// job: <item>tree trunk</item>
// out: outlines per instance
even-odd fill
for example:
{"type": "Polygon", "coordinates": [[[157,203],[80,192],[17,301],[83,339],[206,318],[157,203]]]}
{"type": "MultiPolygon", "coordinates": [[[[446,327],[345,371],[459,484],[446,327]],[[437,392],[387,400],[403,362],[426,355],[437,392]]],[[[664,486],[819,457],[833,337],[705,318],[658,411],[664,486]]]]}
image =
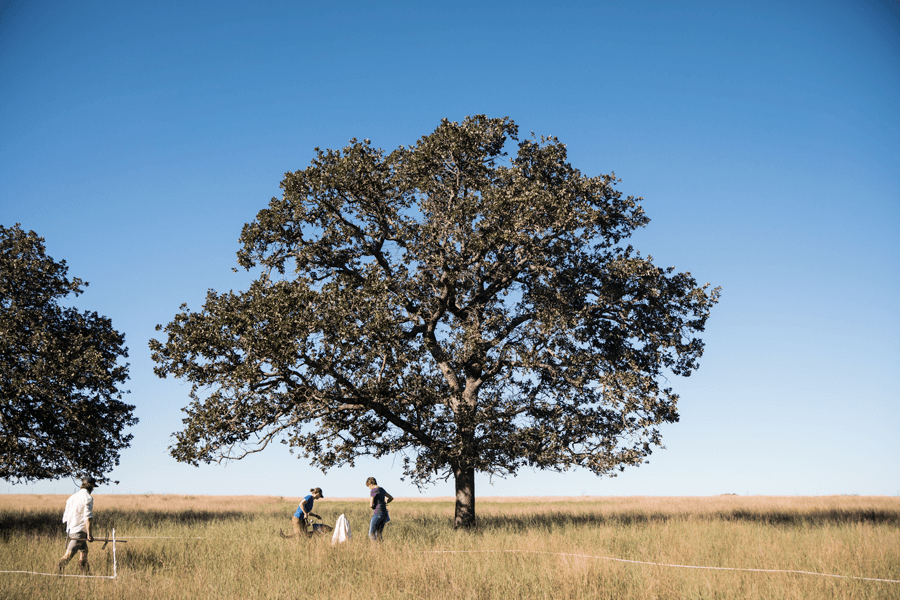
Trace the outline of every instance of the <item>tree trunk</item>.
{"type": "Polygon", "coordinates": [[[475,472],[474,466],[465,468],[454,468],[456,495],[455,517],[454,528],[470,529],[475,527],[475,482],[474,478],[475,472]]]}

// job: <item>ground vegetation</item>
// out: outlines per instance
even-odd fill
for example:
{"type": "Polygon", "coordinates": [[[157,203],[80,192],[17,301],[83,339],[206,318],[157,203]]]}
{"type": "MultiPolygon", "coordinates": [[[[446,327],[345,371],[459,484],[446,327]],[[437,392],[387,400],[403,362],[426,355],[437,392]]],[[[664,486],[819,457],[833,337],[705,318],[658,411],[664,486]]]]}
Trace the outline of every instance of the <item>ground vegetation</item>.
{"type": "MultiPolygon", "coordinates": [[[[95,494],[96,529],[102,533],[112,529],[129,543],[117,545],[118,581],[88,580],[0,573],[0,597],[168,600],[175,598],[270,599],[310,595],[323,598],[494,599],[524,598],[648,600],[662,598],[787,599],[894,599],[900,592],[899,584],[789,573],[690,569],[616,561],[611,559],[681,565],[786,570],[900,580],[900,499],[891,497],[834,497],[522,498],[481,499],[476,536],[446,527],[455,517],[455,499],[427,500],[396,499],[382,545],[375,547],[364,536],[371,512],[366,498],[316,501],[317,512],[332,524],[340,513],[349,517],[354,534],[351,542],[332,547],[329,538],[282,540],[276,532],[288,522],[300,497],[135,495],[115,496],[95,494]]],[[[0,495],[0,570],[49,571],[55,564],[65,542],[58,516],[66,495],[22,496],[0,495]]],[[[112,574],[112,555],[95,542],[90,553],[94,575],[112,574]]]]}

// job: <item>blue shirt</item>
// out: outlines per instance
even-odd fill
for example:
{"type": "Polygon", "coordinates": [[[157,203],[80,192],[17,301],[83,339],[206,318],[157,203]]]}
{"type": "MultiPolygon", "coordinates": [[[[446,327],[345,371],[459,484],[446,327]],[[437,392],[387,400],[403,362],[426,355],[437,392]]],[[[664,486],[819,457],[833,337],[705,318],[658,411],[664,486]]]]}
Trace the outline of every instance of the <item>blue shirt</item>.
{"type": "Polygon", "coordinates": [[[304,509],[307,514],[311,512],[314,504],[314,499],[312,495],[307,495],[298,507],[293,516],[299,518],[305,518],[303,513],[304,509]]]}

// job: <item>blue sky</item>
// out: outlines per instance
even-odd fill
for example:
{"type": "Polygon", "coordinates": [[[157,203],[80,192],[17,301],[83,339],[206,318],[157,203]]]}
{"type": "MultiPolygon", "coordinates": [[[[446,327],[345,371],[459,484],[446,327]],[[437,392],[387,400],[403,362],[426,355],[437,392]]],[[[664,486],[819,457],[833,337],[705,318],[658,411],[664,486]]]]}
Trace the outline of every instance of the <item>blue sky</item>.
{"type": "MultiPolygon", "coordinates": [[[[567,145],[571,162],[588,176],[615,171],[624,193],[643,197],[651,223],[631,240],[644,253],[724,289],[710,320],[700,371],[671,383],[681,395],[681,422],[662,429],[666,446],[646,465],[606,480],[578,471],[562,474],[522,471],[516,478],[477,481],[477,495],[900,494],[900,393],[897,389],[900,275],[900,8],[886,0],[743,2],[329,2],[0,2],[0,224],[34,230],[46,238],[47,252],[91,285],[72,305],[106,314],[127,338],[131,378],[126,387],[140,421],[113,477],[122,481],[97,493],[267,494],[297,496],[318,485],[331,497],[365,496],[364,479],[373,474],[395,496],[450,496],[452,481],[420,490],[400,482],[399,460],[364,461],[325,475],[278,447],[236,463],[195,468],[176,463],[166,452],[188,401],[188,384],[156,378],[147,344],[157,323],[169,323],[183,301],[198,309],[208,289],[242,289],[250,278],[232,272],[240,229],[275,195],[284,172],[305,168],[317,147],[337,148],[356,136],[389,150],[430,133],[444,117],[459,121],[467,115],[511,116],[524,132],[556,136],[567,145]]],[[[10,493],[69,493],[75,486],[69,480],[0,487],[10,493]]]]}

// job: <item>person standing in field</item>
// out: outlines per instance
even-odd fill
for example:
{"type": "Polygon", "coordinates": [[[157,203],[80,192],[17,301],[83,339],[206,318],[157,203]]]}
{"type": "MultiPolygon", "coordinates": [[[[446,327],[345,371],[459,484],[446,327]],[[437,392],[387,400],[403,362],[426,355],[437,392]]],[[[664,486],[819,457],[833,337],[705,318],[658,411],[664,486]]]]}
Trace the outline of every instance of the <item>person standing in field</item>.
{"type": "Polygon", "coordinates": [[[392,501],[393,497],[382,488],[378,486],[376,479],[374,477],[370,477],[365,481],[370,490],[370,506],[373,510],[373,516],[370,523],[369,538],[374,541],[381,541],[383,536],[383,528],[390,519],[386,505],[392,501]]]}
{"type": "Polygon", "coordinates": [[[67,546],[64,554],[58,563],[58,572],[62,574],[66,566],[77,550],[80,554],[79,561],[82,572],[87,573],[90,569],[88,561],[88,549],[87,542],[93,542],[94,538],[91,532],[93,517],[93,498],[91,494],[96,485],[95,478],[88,476],[82,482],[80,490],[68,498],[62,520],[66,524],[67,532],[67,546]]]}
{"type": "Polygon", "coordinates": [[[313,508],[315,499],[320,499],[324,497],[321,488],[317,487],[310,490],[311,493],[303,499],[292,517],[292,523],[293,533],[287,536],[281,533],[282,537],[288,538],[303,537],[309,537],[308,529],[310,516],[314,516],[321,519],[319,515],[311,512],[313,508]]]}

